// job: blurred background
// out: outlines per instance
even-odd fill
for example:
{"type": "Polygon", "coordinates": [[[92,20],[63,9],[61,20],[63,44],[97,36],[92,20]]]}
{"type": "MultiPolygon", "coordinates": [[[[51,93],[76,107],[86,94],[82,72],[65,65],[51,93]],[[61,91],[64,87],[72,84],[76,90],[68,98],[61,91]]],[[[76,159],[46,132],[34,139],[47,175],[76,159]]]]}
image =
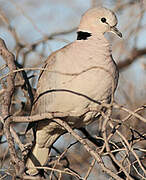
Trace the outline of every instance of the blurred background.
{"type": "MultiPolygon", "coordinates": [[[[25,68],[29,68],[25,70],[30,81],[32,87],[36,88],[39,69],[43,64],[46,59],[51,53],[73,41],[76,39],[76,31],[80,21],[81,15],[89,8],[97,6],[103,6],[112,9],[116,14],[118,18],[118,27],[123,35],[123,39],[120,39],[116,36],[108,33],[105,35],[112,44],[112,52],[114,59],[118,65],[120,73],[118,88],[115,95],[115,101],[119,104],[129,109],[134,110],[146,104],[146,0],[62,0],[0,0],[0,36],[5,42],[8,48],[15,56],[17,62],[25,68]]],[[[92,159],[79,143],[76,143],[66,154],[70,163],[70,168],[80,174],[80,176],[84,177],[91,163],[92,159]]],[[[30,111],[31,103],[27,90],[18,83],[13,99],[12,111],[14,115],[29,115],[30,111]]],[[[7,144],[3,135],[3,127],[1,123],[0,128],[0,179],[11,179],[9,156],[7,144]]],[[[127,139],[127,140],[132,137],[130,127],[142,134],[145,134],[146,126],[143,122],[136,118],[133,117],[126,121],[126,125],[121,125],[120,130],[127,139]]],[[[59,152],[63,152],[69,145],[76,141],[69,135],[65,135],[56,142],[54,146],[59,152]]],[[[109,179],[109,177],[103,173],[96,162],[94,167],[88,178],[90,180],[99,179],[97,180],[109,179]]],[[[8,73],[8,69],[5,66],[5,61],[0,57],[0,90],[3,88],[5,79],[3,76],[8,73]]],[[[24,136],[24,129],[26,128],[26,124],[18,124],[14,126],[17,132],[19,132],[22,142],[26,142],[24,136]]],[[[116,109],[112,111],[114,119],[122,120],[128,114],[116,109]]],[[[98,124],[96,122],[87,127],[88,131],[94,136],[98,135],[98,124]]],[[[146,149],[146,143],[143,139],[137,146],[146,149]]],[[[78,179],[69,175],[68,175],[62,175],[61,179],[78,179]]],[[[144,108],[139,114],[144,117],[146,117],[146,112],[144,108]]],[[[107,157],[105,155],[105,163],[110,163],[107,157]]],[[[137,178],[141,179],[141,177],[135,172],[137,178]]],[[[58,175],[57,173],[51,178],[54,179],[58,175]]],[[[54,148],[53,153],[56,154],[58,153],[54,148]]],[[[20,82],[20,79],[16,77],[16,81],[20,82]]]]}

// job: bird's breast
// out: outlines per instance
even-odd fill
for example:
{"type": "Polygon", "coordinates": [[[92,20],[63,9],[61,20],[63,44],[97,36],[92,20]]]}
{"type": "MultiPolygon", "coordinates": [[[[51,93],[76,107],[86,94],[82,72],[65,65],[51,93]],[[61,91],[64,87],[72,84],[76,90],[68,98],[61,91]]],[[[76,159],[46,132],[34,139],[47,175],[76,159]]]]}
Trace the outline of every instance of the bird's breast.
{"type": "Polygon", "coordinates": [[[115,65],[110,57],[107,58],[106,54],[96,56],[89,53],[85,56],[81,53],[79,54],[70,54],[64,59],[61,57],[56,57],[57,61],[51,66],[50,71],[44,73],[39,83],[40,85],[37,92],[39,94],[44,94],[40,98],[38,102],[38,107],[41,103],[41,111],[39,107],[39,111],[44,112],[51,111],[72,112],[76,113],[82,111],[87,107],[94,103],[94,101],[99,101],[101,102],[106,100],[111,95],[112,89],[114,89],[116,84],[115,79],[116,73],[116,69],[115,65]]]}

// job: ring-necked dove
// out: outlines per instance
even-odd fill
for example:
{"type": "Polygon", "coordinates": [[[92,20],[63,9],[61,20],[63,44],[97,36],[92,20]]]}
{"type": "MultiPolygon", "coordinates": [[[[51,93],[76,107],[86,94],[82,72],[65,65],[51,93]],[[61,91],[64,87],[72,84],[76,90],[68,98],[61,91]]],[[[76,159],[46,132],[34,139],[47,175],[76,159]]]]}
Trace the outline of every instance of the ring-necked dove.
{"type": "MultiPolygon", "coordinates": [[[[118,70],[112,56],[109,43],[104,36],[104,33],[108,32],[112,32],[122,37],[121,32],[116,27],[117,23],[117,19],[115,15],[111,10],[101,7],[90,9],[82,16],[77,33],[77,38],[74,42],[51,54],[46,61],[44,68],[46,69],[40,73],[34,104],[32,108],[32,115],[50,112],[59,112],[68,113],[69,116],[62,119],[74,128],[79,128],[89,124],[98,118],[99,112],[91,112],[85,113],[85,109],[99,106],[99,103],[110,103],[112,93],[115,91],[118,81],[118,70]]],[[[47,160],[50,147],[65,131],[62,127],[57,124],[51,119],[49,119],[37,122],[36,135],[36,142],[28,159],[26,165],[29,170],[26,172],[33,176],[39,172],[35,169],[29,169],[30,167],[46,165],[45,164],[47,160]]]]}

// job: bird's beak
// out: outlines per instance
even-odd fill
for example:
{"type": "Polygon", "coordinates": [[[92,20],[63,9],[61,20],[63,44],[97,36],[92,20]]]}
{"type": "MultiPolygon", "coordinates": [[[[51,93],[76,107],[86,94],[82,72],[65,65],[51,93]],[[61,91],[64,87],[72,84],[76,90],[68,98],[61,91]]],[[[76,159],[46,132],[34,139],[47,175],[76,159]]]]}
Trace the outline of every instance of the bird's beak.
{"type": "Polygon", "coordinates": [[[116,34],[121,38],[122,38],[122,33],[114,26],[112,27],[110,27],[110,31],[116,34]]]}

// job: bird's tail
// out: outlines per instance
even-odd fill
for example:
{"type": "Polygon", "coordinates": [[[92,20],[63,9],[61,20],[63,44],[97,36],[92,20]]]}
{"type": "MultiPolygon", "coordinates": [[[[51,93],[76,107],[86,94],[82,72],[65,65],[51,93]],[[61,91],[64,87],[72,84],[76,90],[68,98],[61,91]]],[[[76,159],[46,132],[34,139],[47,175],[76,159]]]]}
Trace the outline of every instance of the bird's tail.
{"type": "Polygon", "coordinates": [[[30,152],[29,156],[26,163],[26,166],[28,170],[25,172],[30,175],[34,175],[38,174],[39,171],[36,167],[35,169],[36,165],[38,167],[44,166],[47,160],[48,160],[49,148],[41,147],[40,148],[38,144],[35,144],[34,148],[33,148],[32,152],[30,152]]]}
{"type": "Polygon", "coordinates": [[[26,166],[28,170],[25,172],[30,175],[34,175],[38,174],[39,171],[34,167],[39,166],[44,166],[47,162],[50,149],[50,148],[55,141],[59,138],[64,131],[59,127],[57,126],[59,125],[54,122],[51,122],[47,120],[43,120],[45,121],[40,121],[37,126],[36,137],[36,143],[33,148],[29,155],[29,156],[26,162],[26,166]]]}

